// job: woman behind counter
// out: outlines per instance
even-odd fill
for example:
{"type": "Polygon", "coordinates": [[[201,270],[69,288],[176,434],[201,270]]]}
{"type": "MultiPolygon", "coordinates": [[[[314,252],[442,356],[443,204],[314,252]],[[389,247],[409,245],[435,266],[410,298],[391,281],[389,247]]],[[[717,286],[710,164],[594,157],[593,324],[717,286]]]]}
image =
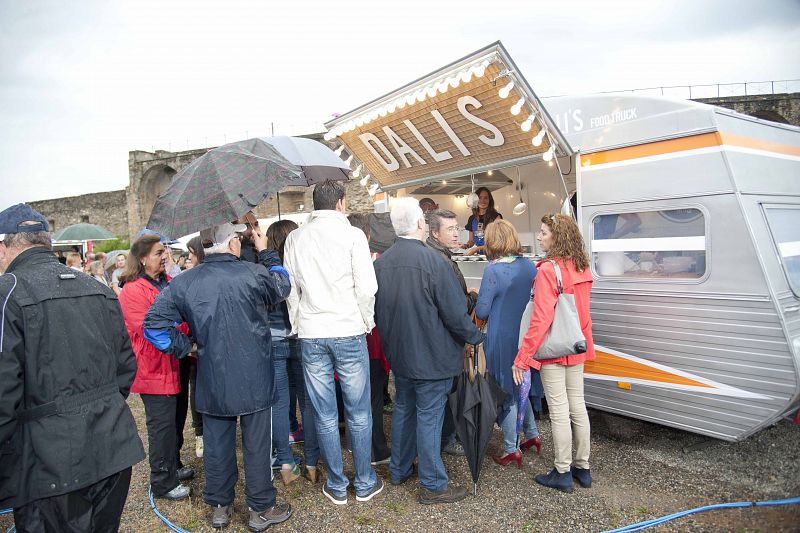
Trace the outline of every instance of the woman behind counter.
{"type": "Polygon", "coordinates": [[[492,458],[496,463],[504,466],[516,461],[518,468],[522,468],[522,452],[534,446],[540,454],[541,441],[530,402],[525,403],[524,431],[525,439],[517,448],[517,392],[513,379],[511,366],[517,353],[521,317],[530,298],[530,288],[537,271],[532,262],[521,257],[521,246],[516,229],[508,222],[501,220],[488,227],[486,233],[486,253],[491,262],[487,265],[481,284],[475,312],[478,318],[487,320],[487,337],[485,345],[488,370],[508,395],[498,419],[504,434],[504,454],[492,458]]]}
{"type": "Polygon", "coordinates": [[[470,237],[465,246],[469,250],[463,255],[472,255],[476,253],[485,254],[485,232],[488,225],[498,219],[503,219],[502,215],[496,211],[493,196],[487,187],[480,187],[475,192],[478,196],[478,203],[464,228],[470,232],[470,237]]]}

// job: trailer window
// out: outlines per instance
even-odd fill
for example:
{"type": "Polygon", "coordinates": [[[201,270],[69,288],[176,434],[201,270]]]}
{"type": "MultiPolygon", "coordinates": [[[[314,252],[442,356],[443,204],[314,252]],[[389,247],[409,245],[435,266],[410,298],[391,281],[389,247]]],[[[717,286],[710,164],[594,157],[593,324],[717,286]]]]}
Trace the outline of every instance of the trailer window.
{"type": "Polygon", "coordinates": [[[706,268],[706,229],[704,214],[699,209],[681,209],[597,215],[593,219],[593,233],[591,243],[593,269],[600,277],[697,279],[704,275],[706,268]]]}
{"type": "Polygon", "coordinates": [[[778,251],[783,268],[792,290],[796,296],[800,296],[800,208],[778,207],[765,209],[770,230],[778,251]]]}

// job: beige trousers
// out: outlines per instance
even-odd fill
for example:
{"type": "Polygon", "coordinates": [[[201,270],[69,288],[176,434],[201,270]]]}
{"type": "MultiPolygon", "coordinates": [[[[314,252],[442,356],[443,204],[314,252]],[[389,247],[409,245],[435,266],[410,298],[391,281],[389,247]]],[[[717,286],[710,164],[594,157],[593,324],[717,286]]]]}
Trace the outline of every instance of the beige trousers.
{"type": "Polygon", "coordinates": [[[569,472],[571,464],[579,468],[589,469],[590,441],[590,426],[584,398],[583,364],[566,366],[558,364],[543,364],[540,373],[549,410],[552,430],[555,459],[555,466],[559,473],[569,472]],[[575,459],[573,463],[572,458],[573,440],[575,449],[575,459]]]}

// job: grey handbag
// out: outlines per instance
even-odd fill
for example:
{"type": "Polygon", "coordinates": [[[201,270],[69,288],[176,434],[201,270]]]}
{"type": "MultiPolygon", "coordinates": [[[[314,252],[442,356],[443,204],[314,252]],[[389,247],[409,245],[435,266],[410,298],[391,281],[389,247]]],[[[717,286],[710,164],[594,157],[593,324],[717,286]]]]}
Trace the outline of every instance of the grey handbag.
{"type": "Polygon", "coordinates": [[[579,317],[575,303],[574,295],[564,293],[560,268],[556,262],[552,260],[558,284],[558,296],[555,307],[553,321],[542,343],[534,356],[534,360],[547,360],[569,355],[584,353],[587,349],[586,339],[581,330],[579,317]]]}

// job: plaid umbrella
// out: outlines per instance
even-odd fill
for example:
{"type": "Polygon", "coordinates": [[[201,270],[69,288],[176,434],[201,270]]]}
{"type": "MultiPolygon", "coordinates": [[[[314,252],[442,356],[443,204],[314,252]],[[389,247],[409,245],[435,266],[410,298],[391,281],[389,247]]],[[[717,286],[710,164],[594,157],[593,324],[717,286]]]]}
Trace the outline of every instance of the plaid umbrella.
{"type": "Polygon", "coordinates": [[[236,220],[301,174],[301,169],[287,160],[270,144],[261,139],[255,138],[225,145],[211,150],[191,163],[177,174],[167,190],[160,195],[153,208],[147,227],[170,238],[175,238],[225,222],[236,220]]]}
{"type": "Polygon", "coordinates": [[[349,166],[327,146],[315,140],[301,137],[281,136],[274,136],[261,139],[274,147],[280,154],[293,164],[301,168],[303,174],[290,181],[287,185],[300,186],[310,186],[327,180],[340,181],[348,179],[350,172],[349,166]]]}

